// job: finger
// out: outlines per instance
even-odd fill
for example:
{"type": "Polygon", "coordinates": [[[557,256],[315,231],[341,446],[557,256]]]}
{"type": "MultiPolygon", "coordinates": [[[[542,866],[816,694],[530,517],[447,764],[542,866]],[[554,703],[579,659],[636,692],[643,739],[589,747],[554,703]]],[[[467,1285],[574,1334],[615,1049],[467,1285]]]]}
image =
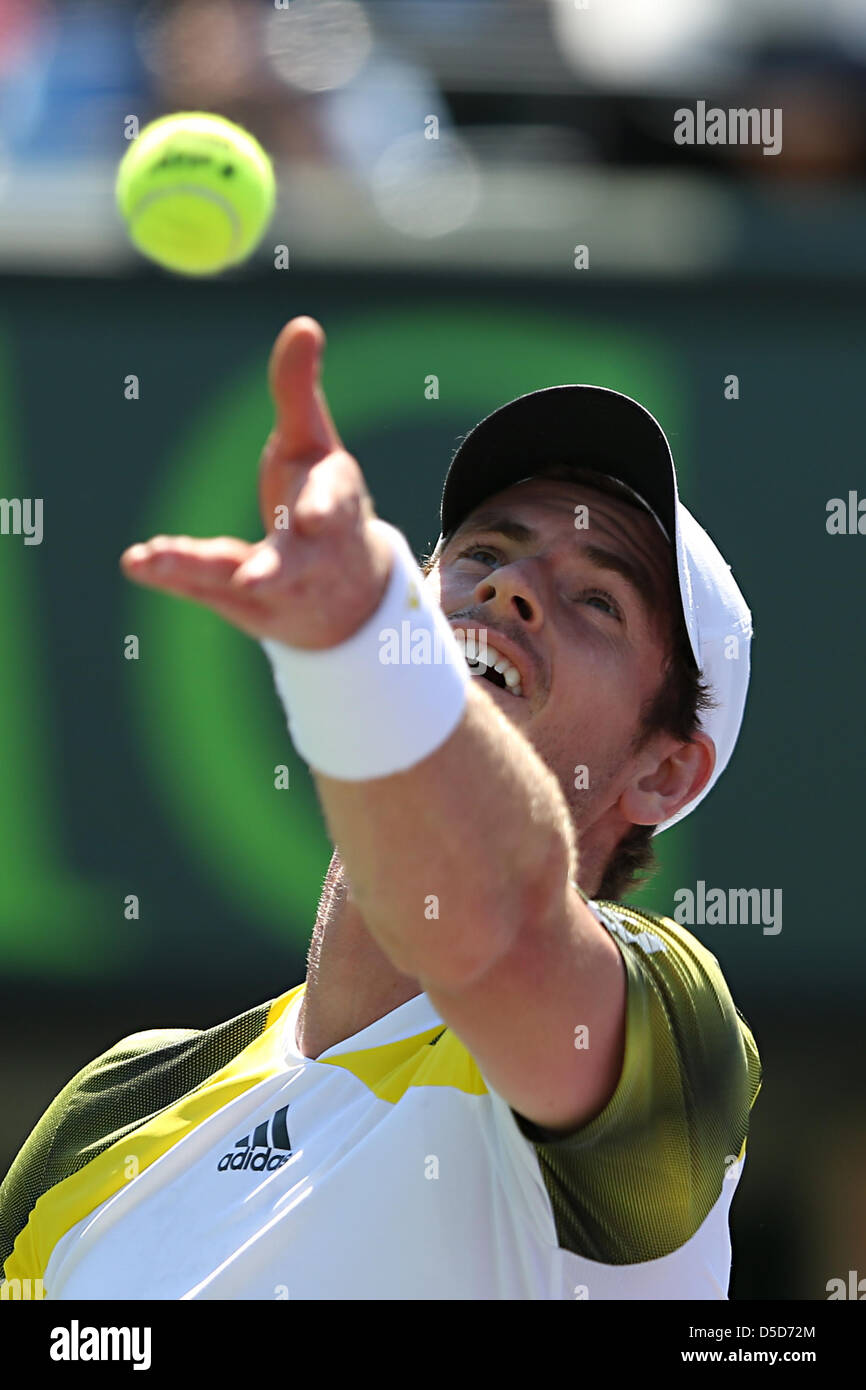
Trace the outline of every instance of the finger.
{"type": "Polygon", "coordinates": [[[177,580],[169,584],[154,585],[171,597],[193,601],[208,609],[257,640],[268,633],[268,623],[273,624],[273,613],[267,604],[262,603],[256,595],[237,592],[230,587],[200,586],[192,582],[177,580]]]}
{"type": "Polygon", "coordinates": [[[209,592],[215,592],[229,585],[234,574],[255,549],[247,543],[230,537],[200,540],[184,536],[157,536],[147,542],[129,547],[121,557],[121,568],[128,577],[136,582],[166,589],[173,592],[186,592],[190,586],[209,592]]]}
{"type": "Polygon", "coordinates": [[[265,533],[272,531],[279,508],[293,509],[295,497],[312,465],[342,446],[330,416],[319,381],[320,361],[325,339],[321,326],[310,317],[298,317],[287,323],[276,340],[269,362],[269,384],[277,418],[261,457],[259,477],[259,504],[265,533]]]}
{"type": "Polygon", "coordinates": [[[348,490],[357,490],[357,464],[341,448],[308,467],[287,464],[282,456],[278,437],[270,436],[262,456],[259,483],[259,502],[263,528],[266,534],[310,534],[319,529],[336,504],[348,490]]]}
{"type": "Polygon", "coordinates": [[[258,548],[228,537],[199,541],[186,537],[159,536],[146,543],[129,548],[121,557],[121,567],[130,579],[174,596],[198,602],[257,640],[273,621],[272,605],[261,602],[256,592],[237,588],[233,581],[258,548]]]}
{"type": "Polygon", "coordinates": [[[258,587],[265,589],[283,576],[283,559],[276,544],[270,538],[259,544],[235,571],[230,581],[233,588],[237,590],[248,591],[258,587]]]}
{"type": "Polygon", "coordinates": [[[287,461],[310,464],[342,446],[326,403],[320,379],[321,358],[325,343],[324,331],[315,319],[303,315],[288,322],[276,339],[269,362],[269,384],[276,415],[275,430],[283,456],[287,461]]]}

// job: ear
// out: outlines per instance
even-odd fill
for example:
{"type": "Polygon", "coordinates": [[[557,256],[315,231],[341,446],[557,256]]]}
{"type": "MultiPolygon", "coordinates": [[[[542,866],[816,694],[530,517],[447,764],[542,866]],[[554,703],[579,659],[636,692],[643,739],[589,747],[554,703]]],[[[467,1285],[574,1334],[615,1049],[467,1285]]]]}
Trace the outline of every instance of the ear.
{"type": "Polygon", "coordinates": [[[658,825],[669,819],[701,793],[712,775],[716,759],[715,744],[707,734],[699,731],[689,743],[678,742],[665,735],[650,741],[638,758],[634,777],[621,794],[618,805],[625,820],[633,824],[658,825]]]}

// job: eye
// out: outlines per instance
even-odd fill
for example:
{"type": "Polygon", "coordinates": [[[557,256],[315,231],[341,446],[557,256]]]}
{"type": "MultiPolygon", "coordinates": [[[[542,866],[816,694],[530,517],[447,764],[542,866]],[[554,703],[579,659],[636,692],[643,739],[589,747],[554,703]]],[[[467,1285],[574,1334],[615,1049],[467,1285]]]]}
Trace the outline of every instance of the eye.
{"type": "Polygon", "coordinates": [[[495,560],[501,558],[499,552],[488,547],[473,545],[459,552],[457,558],[461,558],[468,557],[477,553],[481,553],[493,556],[495,560]]]}
{"type": "Polygon", "coordinates": [[[599,601],[605,605],[612,616],[618,620],[622,621],[622,611],[613,596],[606,591],[595,589],[589,589],[581,592],[575,596],[575,601],[599,601]]]}
{"type": "MultiPolygon", "coordinates": [[[[594,588],[581,591],[574,598],[574,602],[580,602],[585,601],[603,605],[602,611],[607,611],[610,616],[619,622],[623,621],[622,609],[615,599],[608,591],[594,588]]],[[[494,562],[499,561],[503,558],[501,552],[491,547],[476,544],[469,546],[458,552],[456,559],[469,558],[481,554],[492,558],[494,562]]]]}

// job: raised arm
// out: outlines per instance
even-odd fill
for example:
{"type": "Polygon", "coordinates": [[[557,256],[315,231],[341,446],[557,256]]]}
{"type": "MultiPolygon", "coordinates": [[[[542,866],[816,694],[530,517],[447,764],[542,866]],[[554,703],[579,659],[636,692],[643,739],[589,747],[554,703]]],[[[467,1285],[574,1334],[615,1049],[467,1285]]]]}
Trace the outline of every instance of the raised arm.
{"type": "MultiPolygon", "coordinates": [[[[478,682],[469,681],[460,721],[438,747],[404,770],[363,780],[346,780],[311,765],[331,837],[338,848],[366,927],[398,970],[417,979],[447,1022],[471,1050],[488,1081],[522,1114],[548,1128],[571,1128],[602,1109],[617,1082],[622,1056],[626,975],[618,949],[574,887],[578,860],[568,810],[557,779],[478,682]],[[579,1048],[574,1040],[578,1028],[590,1043],[579,1048]]],[[[262,455],[259,492],[266,539],[254,545],[227,537],[203,542],[186,537],[160,537],[126,551],[121,564],[130,578],[203,603],[254,637],[291,649],[322,652],[348,640],[378,611],[391,579],[395,551],[377,518],[360,469],[336,435],[318,380],[324,334],[312,319],[296,319],[286,326],[275,344],[269,371],[277,421],[262,455]]]]}

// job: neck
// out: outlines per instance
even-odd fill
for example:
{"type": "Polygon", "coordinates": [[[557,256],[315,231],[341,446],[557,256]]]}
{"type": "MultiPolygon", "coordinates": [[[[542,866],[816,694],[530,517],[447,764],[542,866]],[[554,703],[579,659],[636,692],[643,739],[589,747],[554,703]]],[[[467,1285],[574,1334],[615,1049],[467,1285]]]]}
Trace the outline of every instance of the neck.
{"type": "Polygon", "coordinates": [[[580,887],[589,899],[593,899],[597,894],[604,876],[604,872],[612,852],[607,843],[599,843],[591,829],[586,835],[578,837],[579,854],[578,863],[578,872],[580,887]]]}
{"type": "MultiPolygon", "coordinates": [[[[306,988],[296,1027],[296,1042],[303,1055],[313,1059],[332,1046],[349,1038],[422,992],[421,983],[397,970],[369,932],[353,897],[338,851],[334,851],[324,883],[307,960],[306,988]]],[[[593,826],[580,844],[580,886],[592,898],[601,880],[609,851],[593,826]]]]}
{"type": "Polygon", "coordinates": [[[307,963],[306,987],[296,1029],[297,1044],[304,1056],[313,1057],[352,1036],[422,992],[420,983],[398,971],[379,947],[366,927],[354,899],[337,850],[332,856],[321,895],[307,963]]]}

